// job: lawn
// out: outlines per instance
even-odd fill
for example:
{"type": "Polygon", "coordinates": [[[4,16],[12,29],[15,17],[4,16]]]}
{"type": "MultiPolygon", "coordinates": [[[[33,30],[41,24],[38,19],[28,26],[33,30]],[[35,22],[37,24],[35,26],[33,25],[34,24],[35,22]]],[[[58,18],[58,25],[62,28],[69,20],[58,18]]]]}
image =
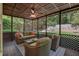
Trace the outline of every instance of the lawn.
{"type": "MultiPolygon", "coordinates": [[[[75,33],[71,32],[61,32],[61,35],[65,34],[70,35],[75,35],[75,33]]],[[[47,31],[47,35],[57,34],[58,36],[59,32],[48,32],[47,31]]],[[[11,30],[10,29],[7,29],[3,30],[3,32],[11,32],[11,30]]],[[[39,32],[39,35],[44,34],[46,34],[45,32],[39,32]]],[[[16,32],[18,30],[14,29],[13,32],[16,32]]],[[[37,33],[36,32],[36,34],[37,34],[37,33]]]]}
{"type": "MultiPolygon", "coordinates": [[[[11,29],[6,29],[4,30],[2,31],[4,32],[11,32],[11,29]]],[[[16,32],[18,30],[13,30],[13,32],[16,32]]]]}
{"type": "MultiPolygon", "coordinates": [[[[61,32],[61,34],[66,34],[71,35],[75,35],[75,33],[69,32],[61,32]]],[[[59,34],[59,32],[47,32],[48,35],[55,34],[59,34]]],[[[44,34],[46,32],[39,32],[39,34],[44,34]]]]}

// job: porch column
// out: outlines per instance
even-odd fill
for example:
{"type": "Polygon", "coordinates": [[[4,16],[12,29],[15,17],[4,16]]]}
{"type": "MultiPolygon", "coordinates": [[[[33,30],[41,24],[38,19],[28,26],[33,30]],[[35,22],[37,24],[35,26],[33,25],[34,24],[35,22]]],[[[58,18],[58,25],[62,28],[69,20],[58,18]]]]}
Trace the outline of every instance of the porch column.
{"type": "Polygon", "coordinates": [[[40,19],[37,19],[37,38],[39,38],[39,26],[38,28],[39,23],[38,20],[40,19]]]}
{"type": "Polygon", "coordinates": [[[22,20],[24,20],[23,29],[23,35],[25,35],[25,19],[22,20]]]}
{"type": "Polygon", "coordinates": [[[46,38],[47,36],[47,15],[46,17],[45,25],[46,27],[46,38]]]}
{"type": "Polygon", "coordinates": [[[2,19],[3,21],[2,16],[2,11],[3,7],[2,9],[2,3],[0,3],[0,56],[4,55],[3,54],[3,30],[2,19]]]}
{"type": "Polygon", "coordinates": [[[61,10],[59,13],[59,29],[60,41],[60,46],[61,44],[61,10]]]}
{"type": "Polygon", "coordinates": [[[11,42],[13,39],[13,16],[11,16],[11,42]]]}
{"type": "Polygon", "coordinates": [[[33,19],[32,21],[32,32],[33,30],[33,19]]]}

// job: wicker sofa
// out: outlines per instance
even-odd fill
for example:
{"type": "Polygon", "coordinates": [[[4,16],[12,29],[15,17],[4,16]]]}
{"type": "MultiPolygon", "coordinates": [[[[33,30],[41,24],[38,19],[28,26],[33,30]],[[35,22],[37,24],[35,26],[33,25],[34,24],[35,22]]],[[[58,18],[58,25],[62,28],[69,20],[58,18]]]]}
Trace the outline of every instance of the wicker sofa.
{"type": "Polygon", "coordinates": [[[50,52],[51,46],[51,39],[47,37],[43,37],[45,38],[41,38],[39,39],[35,42],[31,44],[29,44],[25,43],[24,45],[25,51],[25,55],[28,56],[48,56],[50,52]]]}

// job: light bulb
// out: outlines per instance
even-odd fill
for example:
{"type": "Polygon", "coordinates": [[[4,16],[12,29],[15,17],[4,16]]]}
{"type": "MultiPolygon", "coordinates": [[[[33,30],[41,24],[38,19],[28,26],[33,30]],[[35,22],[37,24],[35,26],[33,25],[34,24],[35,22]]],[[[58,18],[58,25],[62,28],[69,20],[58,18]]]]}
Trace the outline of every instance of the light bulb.
{"type": "Polygon", "coordinates": [[[29,16],[35,18],[37,16],[35,14],[31,14],[31,16],[29,16]]]}

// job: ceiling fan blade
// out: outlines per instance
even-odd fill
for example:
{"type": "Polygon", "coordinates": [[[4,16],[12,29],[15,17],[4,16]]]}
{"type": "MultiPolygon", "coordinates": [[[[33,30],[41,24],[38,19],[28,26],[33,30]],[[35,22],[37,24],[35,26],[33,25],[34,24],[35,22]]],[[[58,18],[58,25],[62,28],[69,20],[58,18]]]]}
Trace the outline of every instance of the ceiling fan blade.
{"type": "Polygon", "coordinates": [[[33,9],[30,10],[32,11],[30,12],[35,13],[33,9]]]}

